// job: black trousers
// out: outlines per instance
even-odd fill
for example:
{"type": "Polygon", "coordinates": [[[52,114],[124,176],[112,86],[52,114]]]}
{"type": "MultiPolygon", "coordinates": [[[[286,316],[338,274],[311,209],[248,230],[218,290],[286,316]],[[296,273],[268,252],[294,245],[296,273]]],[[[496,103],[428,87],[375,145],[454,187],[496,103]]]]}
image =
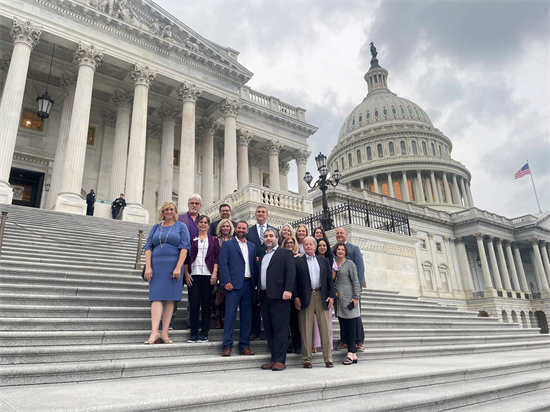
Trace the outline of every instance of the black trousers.
{"type": "Polygon", "coordinates": [[[271,362],[279,362],[285,364],[288,344],[288,335],[291,306],[291,300],[273,299],[269,298],[265,292],[260,292],[260,308],[264,326],[264,330],[266,335],[271,354],[271,362]]]}
{"type": "Polygon", "coordinates": [[[116,219],[120,211],[120,208],[115,208],[113,209],[112,210],[112,218],[115,219],[116,219]]]}
{"type": "MultiPolygon", "coordinates": [[[[356,325],[356,337],[355,344],[362,343],[364,342],[364,329],[361,316],[360,316],[356,318],[355,317],[356,325]]],[[[341,334],[341,339],[342,343],[350,345],[349,344],[349,343],[346,338],[346,337],[341,334]]],[[[359,299],[359,307],[361,310],[361,299],[359,299]]],[[[342,326],[340,322],[340,326],[342,330],[342,326]]],[[[339,317],[339,322],[341,318],[339,317]]]]}
{"type": "Polygon", "coordinates": [[[87,208],[86,215],[93,216],[94,209],[93,204],[87,204],[87,208]]]}
{"type": "Polygon", "coordinates": [[[353,353],[357,353],[356,338],[356,328],[357,318],[347,319],[340,317],[338,317],[339,322],[340,326],[340,332],[343,342],[345,337],[348,347],[348,352],[353,353]]]}
{"type": "Polygon", "coordinates": [[[301,339],[301,335],[299,327],[299,311],[295,308],[294,304],[291,304],[290,326],[291,344],[293,349],[302,349],[301,339]]]}
{"type": "Polygon", "coordinates": [[[201,336],[207,337],[210,327],[210,319],[211,311],[210,300],[213,287],[210,283],[211,276],[195,275],[193,278],[193,286],[188,287],[188,291],[189,307],[190,311],[189,315],[191,326],[191,336],[199,336],[199,314],[202,308],[202,318],[200,322],[201,336]]]}

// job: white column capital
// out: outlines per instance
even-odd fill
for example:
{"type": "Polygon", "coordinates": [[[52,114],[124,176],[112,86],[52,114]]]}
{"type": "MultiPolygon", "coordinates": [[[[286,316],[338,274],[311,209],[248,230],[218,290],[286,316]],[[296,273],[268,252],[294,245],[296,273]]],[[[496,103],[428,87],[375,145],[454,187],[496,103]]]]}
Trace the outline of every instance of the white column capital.
{"type": "Polygon", "coordinates": [[[191,84],[185,81],[181,85],[181,86],[178,92],[180,100],[184,102],[191,102],[195,104],[198,99],[202,94],[202,90],[198,88],[195,84],[191,84]]]}
{"type": "Polygon", "coordinates": [[[75,74],[68,72],[64,72],[66,73],[63,73],[59,81],[60,85],[61,88],[66,92],[76,85],[78,76],[75,74]]]}
{"type": "Polygon", "coordinates": [[[143,66],[136,63],[134,65],[134,70],[131,72],[130,77],[134,82],[135,85],[143,85],[149,88],[152,83],[156,77],[158,73],[154,71],[147,66],[143,66]]]}
{"type": "Polygon", "coordinates": [[[308,160],[311,154],[311,152],[304,149],[299,149],[293,153],[294,158],[296,159],[296,163],[307,163],[308,160]]]}
{"type": "Polygon", "coordinates": [[[483,239],[485,235],[481,233],[477,233],[475,235],[474,233],[474,237],[477,239],[475,240],[483,240],[483,239]]]}
{"type": "Polygon", "coordinates": [[[123,90],[115,90],[114,95],[112,99],[112,102],[119,108],[121,107],[126,108],[130,110],[132,109],[134,96],[133,93],[123,90]]]}
{"type": "Polygon", "coordinates": [[[181,111],[180,109],[175,107],[168,104],[162,104],[157,111],[158,116],[163,120],[163,123],[168,122],[175,123],[177,118],[181,116],[181,111]]]}
{"type": "Polygon", "coordinates": [[[530,243],[534,246],[538,246],[539,240],[538,238],[531,238],[530,240],[529,238],[530,243]]]}
{"type": "Polygon", "coordinates": [[[10,32],[14,43],[23,43],[27,45],[32,49],[38,44],[41,34],[42,28],[37,27],[32,25],[31,22],[23,22],[18,20],[14,18],[12,24],[12,28],[10,32]]]}
{"type": "Polygon", "coordinates": [[[271,154],[279,155],[281,150],[283,146],[279,141],[276,141],[272,139],[263,147],[263,149],[271,154]]]}
{"type": "Polygon", "coordinates": [[[146,137],[151,138],[159,141],[162,134],[162,126],[155,124],[151,123],[147,123],[146,137]]]}
{"type": "Polygon", "coordinates": [[[228,98],[227,98],[221,103],[220,110],[224,118],[227,117],[237,117],[239,113],[241,106],[238,102],[237,100],[232,100],[228,98]]]}
{"type": "Polygon", "coordinates": [[[215,133],[219,126],[219,122],[209,117],[205,116],[199,121],[198,129],[204,132],[204,134],[211,133],[215,133]]]}
{"type": "Polygon", "coordinates": [[[252,139],[253,134],[249,131],[244,129],[238,129],[237,132],[237,139],[239,146],[248,146],[252,139]]]}
{"type": "Polygon", "coordinates": [[[83,65],[91,67],[94,71],[101,65],[104,53],[104,52],[96,49],[94,45],[88,46],[81,42],[78,43],[74,58],[78,63],[79,66],[83,66],[83,65]]]}

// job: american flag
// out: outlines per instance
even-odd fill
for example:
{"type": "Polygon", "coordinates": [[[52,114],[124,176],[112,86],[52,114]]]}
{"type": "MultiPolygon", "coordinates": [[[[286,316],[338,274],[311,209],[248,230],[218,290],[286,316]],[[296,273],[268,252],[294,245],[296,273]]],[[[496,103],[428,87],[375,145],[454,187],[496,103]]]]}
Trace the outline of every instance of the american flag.
{"type": "Polygon", "coordinates": [[[528,174],[530,174],[530,170],[529,165],[527,162],[515,175],[515,179],[518,179],[528,174]]]}

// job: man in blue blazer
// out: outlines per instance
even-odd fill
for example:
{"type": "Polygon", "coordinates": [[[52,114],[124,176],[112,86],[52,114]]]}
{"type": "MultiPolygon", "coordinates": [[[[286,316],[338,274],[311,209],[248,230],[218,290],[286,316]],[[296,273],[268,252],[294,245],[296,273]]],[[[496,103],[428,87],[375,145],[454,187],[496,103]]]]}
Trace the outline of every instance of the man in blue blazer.
{"type": "Polygon", "coordinates": [[[239,348],[241,355],[255,355],[254,351],[250,350],[250,335],[252,316],[253,298],[257,275],[256,250],[254,245],[245,239],[248,232],[248,224],[244,221],[239,221],[235,230],[236,237],[222,243],[219,258],[219,269],[222,284],[226,292],[226,306],[222,356],[231,356],[231,350],[233,346],[233,333],[236,319],[237,309],[240,308],[240,325],[239,348]]]}
{"type": "MultiPolygon", "coordinates": [[[[352,244],[347,241],[347,232],[342,226],[336,229],[336,241],[346,243],[350,254],[345,257],[354,262],[357,268],[357,272],[361,289],[364,281],[364,263],[361,251],[358,246],[352,244]]],[[[364,330],[361,316],[357,317],[356,330],[356,342],[358,351],[364,351],[364,330]]],[[[347,350],[347,343],[342,339],[342,344],[337,347],[337,350],[347,350]]]]}

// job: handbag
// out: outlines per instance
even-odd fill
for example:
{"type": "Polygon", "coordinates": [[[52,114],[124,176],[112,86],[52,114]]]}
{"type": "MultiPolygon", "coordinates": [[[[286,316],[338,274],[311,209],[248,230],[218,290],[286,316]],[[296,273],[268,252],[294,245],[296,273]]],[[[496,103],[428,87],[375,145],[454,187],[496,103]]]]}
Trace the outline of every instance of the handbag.
{"type": "MultiPolygon", "coordinates": [[[[145,275],[146,265],[147,264],[144,264],[142,269],[141,276],[143,280],[147,282],[147,281],[144,276],[145,275]]],[[[144,254],[144,250],[146,245],[144,245],[141,250],[141,254],[144,254]]],[[[155,230],[155,233],[160,224],[160,223],[156,225],[157,227],[155,230]]]]}

